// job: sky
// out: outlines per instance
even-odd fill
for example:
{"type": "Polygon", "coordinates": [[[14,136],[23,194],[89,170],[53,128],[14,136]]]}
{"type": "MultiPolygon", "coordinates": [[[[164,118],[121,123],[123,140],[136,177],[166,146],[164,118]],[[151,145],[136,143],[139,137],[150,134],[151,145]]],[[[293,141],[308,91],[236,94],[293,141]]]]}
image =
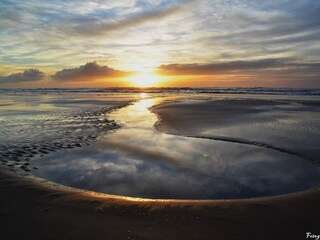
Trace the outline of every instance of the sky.
{"type": "Polygon", "coordinates": [[[143,86],[180,87],[320,87],[320,0],[270,0],[266,1],[250,0],[129,0],[116,1],[110,0],[91,1],[69,0],[32,0],[28,1],[12,0],[0,0],[0,88],[37,87],[126,87],[143,86]]]}

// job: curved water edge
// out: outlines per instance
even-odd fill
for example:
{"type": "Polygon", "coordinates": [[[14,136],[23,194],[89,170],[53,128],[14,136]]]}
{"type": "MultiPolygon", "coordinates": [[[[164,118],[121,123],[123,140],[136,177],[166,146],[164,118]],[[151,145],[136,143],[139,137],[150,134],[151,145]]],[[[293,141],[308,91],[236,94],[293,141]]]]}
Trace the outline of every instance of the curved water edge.
{"type": "Polygon", "coordinates": [[[233,199],[270,196],[306,190],[317,185],[320,181],[318,169],[308,162],[293,154],[262,146],[240,144],[235,142],[219,142],[206,139],[191,138],[161,133],[154,129],[154,124],[158,121],[157,116],[147,109],[165,100],[164,98],[152,98],[141,100],[133,104],[115,111],[108,115],[109,119],[114,121],[123,127],[112,133],[106,135],[93,145],[65,152],[56,152],[35,160],[34,163],[38,170],[32,170],[33,174],[67,186],[111,194],[142,198],[161,199],[233,199]]]}

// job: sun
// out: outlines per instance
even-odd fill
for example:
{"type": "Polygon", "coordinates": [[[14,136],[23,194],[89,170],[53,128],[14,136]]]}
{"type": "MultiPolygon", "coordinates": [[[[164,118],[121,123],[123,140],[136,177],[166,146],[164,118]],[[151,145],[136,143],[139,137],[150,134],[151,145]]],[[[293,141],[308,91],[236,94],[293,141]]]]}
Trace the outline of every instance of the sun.
{"type": "Polygon", "coordinates": [[[141,73],[136,75],[135,75],[128,78],[130,82],[131,82],[133,86],[138,87],[155,87],[159,84],[160,78],[160,77],[154,74],[150,73],[141,73]]]}

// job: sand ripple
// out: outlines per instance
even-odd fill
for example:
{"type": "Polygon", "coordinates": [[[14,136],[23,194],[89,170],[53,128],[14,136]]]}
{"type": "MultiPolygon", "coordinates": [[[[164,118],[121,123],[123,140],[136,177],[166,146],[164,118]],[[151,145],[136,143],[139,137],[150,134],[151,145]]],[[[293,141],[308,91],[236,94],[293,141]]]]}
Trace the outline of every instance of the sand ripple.
{"type": "Polygon", "coordinates": [[[2,121],[0,132],[0,162],[14,171],[18,171],[27,172],[31,170],[32,166],[30,160],[58,150],[76,148],[84,145],[88,145],[100,136],[107,132],[119,128],[116,123],[107,119],[107,113],[113,109],[108,108],[101,108],[103,109],[92,111],[86,111],[78,113],[68,114],[54,113],[43,115],[35,116],[27,120],[18,118],[13,121],[2,121]]]}

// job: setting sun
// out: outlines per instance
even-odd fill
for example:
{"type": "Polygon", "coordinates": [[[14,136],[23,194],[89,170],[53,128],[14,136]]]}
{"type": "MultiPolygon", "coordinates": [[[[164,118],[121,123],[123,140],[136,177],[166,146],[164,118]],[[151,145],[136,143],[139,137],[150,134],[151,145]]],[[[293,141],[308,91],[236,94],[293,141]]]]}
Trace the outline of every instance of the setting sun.
{"type": "Polygon", "coordinates": [[[159,84],[160,80],[160,77],[154,74],[150,73],[142,73],[135,75],[128,78],[130,82],[131,82],[134,87],[155,87],[159,84]]]}

